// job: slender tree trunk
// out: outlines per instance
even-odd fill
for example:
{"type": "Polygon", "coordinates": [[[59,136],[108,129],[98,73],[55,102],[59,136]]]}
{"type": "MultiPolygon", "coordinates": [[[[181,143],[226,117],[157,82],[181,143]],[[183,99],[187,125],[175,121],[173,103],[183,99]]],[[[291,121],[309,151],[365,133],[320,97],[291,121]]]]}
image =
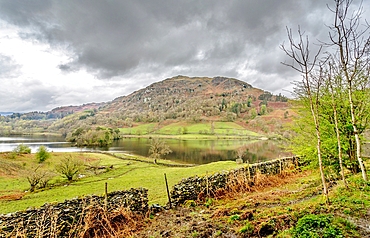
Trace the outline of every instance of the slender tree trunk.
{"type": "Polygon", "coordinates": [[[350,79],[348,82],[349,83],[348,88],[349,99],[351,116],[351,123],[353,128],[354,136],[355,134],[356,148],[356,155],[361,171],[363,180],[365,181],[369,181],[368,180],[365,167],[363,161],[361,157],[361,144],[359,136],[358,131],[356,124],[356,121],[354,109],[352,94],[352,83],[350,79]]]}
{"type": "Polygon", "coordinates": [[[322,76],[320,70],[320,76],[318,77],[316,83],[312,73],[318,60],[322,47],[321,47],[312,59],[310,56],[309,47],[309,41],[307,36],[305,41],[303,40],[303,36],[302,32],[298,28],[299,38],[298,43],[294,43],[291,31],[287,30],[290,44],[290,50],[286,49],[282,44],[282,48],[287,55],[297,63],[297,66],[293,64],[284,64],[296,70],[301,73],[303,77],[302,82],[303,95],[308,98],[313,121],[314,121],[315,128],[317,140],[317,152],[319,167],[323,188],[323,194],[325,197],[327,203],[329,202],[327,185],[326,183],[323,166],[322,160],[321,141],[319,113],[319,94],[322,81],[322,76]],[[311,88],[312,84],[313,85],[317,86],[317,90],[314,92],[316,97],[316,101],[314,103],[313,94],[311,88]]]}
{"type": "Polygon", "coordinates": [[[323,187],[323,194],[325,197],[326,203],[329,203],[328,191],[326,182],[324,173],[322,160],[321,147],[321,136],[318,125],[316,127],[317,142],[318,158],[320,174],[323,187]]]}
{"type": "MultiPolygon", "coordinates": [[[[305,79],[306,88],[309,99],[311,113],[314,121],[317,140],[317,152],[319,165],[319,169],[322,183],[323,187],[323,194],[325,197],[326,203],[329,203],[328,191],[326,182],[325,177],[322,160],[321,145],[321,139],[320,126],[318,110],[318,97],[314,105],[314,101],[313,103],[311,88],[309,80],[309,76],[306,72],[305,78],[304,81],[305,79]],[[316,111],[315,109],[316,106],[316,111]]],[[[318,91],[317,94],[319,93],[318,91]]]]}
{"type": "Polygon", "coordinates": [[[338,149],[338,156],[342,179],[345,186],[348,187],[347,183],[345,179],[343,164],[342,151],[340,135],[339,127],[338,122],[338,118],[336,104],[334,98],[334,92],[332,87],[330,84],[331,90],[332,103],[334,118],[336,133],[338,149]]]}
{"type": "MultiPolygon", "coordinates": [[[[334,122],[336,134],[338,150],[338,157],[341,173],[341,175],[344,185],[348,188],[344,173],[343,160],[341,142],[339,126],[338,117],[337,107],[337,103],[334,97],[335,93],[333,85],[335,85],[336,89],[338,86],[340,91],[342,88],[339,86],[341,83],[340,79],[336,81],[333,79],[337,78],[334,76],[333,78],[333,71],[334,67],[332,63],[330,61],[329,64],[329,71],[327,80],[331,96],[333,113],[334,118],[334,122]]],[[[337,101],[341,99],[341,97],[338,98],[337,101]]]]}

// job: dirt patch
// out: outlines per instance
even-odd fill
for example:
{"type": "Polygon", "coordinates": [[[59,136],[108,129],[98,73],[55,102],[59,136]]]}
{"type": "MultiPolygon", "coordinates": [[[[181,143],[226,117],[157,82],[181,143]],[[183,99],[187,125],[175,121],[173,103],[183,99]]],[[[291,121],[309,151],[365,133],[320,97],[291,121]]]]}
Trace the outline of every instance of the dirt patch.
{"type": "Polygon", "coordinates": [[[25,193],[12,193],[14,194],[9,194],[0,196],[0,200],[7,201],[19,200],[23,198],[24,195],[25,197],[25,193]]]}
{"type": "Polygon", "coordinates": [[[135,233],[135,237],[175,237],[179,238],[196,237],[235,237],[235,231],[231,227],[226,224],[222,225],[216,223],[211,219],[209,219],[211,210],[209,209],[199,210],[201,207],[195,207],[189,208],[183,207],[179,207],[172,210],[166,210],[159,213],[153,214],[151,219],[148,219],[146,226],[139,232],[135,233]]]}

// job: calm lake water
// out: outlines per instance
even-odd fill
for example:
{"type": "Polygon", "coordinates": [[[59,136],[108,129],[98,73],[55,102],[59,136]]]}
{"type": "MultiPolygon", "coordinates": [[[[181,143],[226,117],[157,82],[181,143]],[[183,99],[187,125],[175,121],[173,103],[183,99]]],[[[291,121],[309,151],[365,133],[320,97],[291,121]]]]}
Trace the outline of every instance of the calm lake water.
{"type": "MultiPolygon", "coordinates": [[[[268,140],[264,141],[226,140],[187,140],[165,139],[165,141],[169,146],[173,152],[164,157],[170,160],[188,163],[199,164],[203,164],[218,161],[235,160],[237,156],[235,150],[240,147],[247,146],[247,152],[243,158],[251,163],[264,161],[286,156],[292,155],[284,151],[280,144],[275,141],[268,140]]],[[[148,152],[150,145],[150,139],[144,138],[125,138],[118,141],[114,141],[110,147],[98,148],[81,148],[75,147],[70,143],[64,141],[64,138],[59,137],[33,136],[11,137],[0,137],[0,152],[11,151],[18,145],[23,143],[31,148],[32,152],[36,152],[38,148],[42,145],[46,146],[49,151],[60,152],[71,152],[99,150],[104,151],[117,151],[144,156],[148,156],[148,152]]]]}

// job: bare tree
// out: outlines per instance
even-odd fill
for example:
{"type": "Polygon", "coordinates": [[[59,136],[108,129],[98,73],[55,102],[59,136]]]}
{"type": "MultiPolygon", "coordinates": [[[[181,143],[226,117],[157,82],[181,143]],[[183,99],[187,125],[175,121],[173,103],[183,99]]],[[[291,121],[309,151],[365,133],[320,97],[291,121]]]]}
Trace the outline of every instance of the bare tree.
{"type": "Polygon", "coordinates": [[[34,192],[37,186],[39,185],[43,188],[46,187],[48,181],[51,179],[52,175],[48,172],[44,170],[39,170],[41,167],[41,165],[39,165],[33,170],[27,172],[26,174],[26,178],[29,183],[30,187],[30,192],[34,192]]]}
{"type": "Polygon", "coordinates": [[[298,43],[294,41],[293,35],[291,30],[287,28],[287,33],[289,41],[289,45],[287,49],[284,45],[281,45],[282,50],[286,53],[288,57],[292,59],[292,63],[283,63],[283,64],[292,68],[302,75],[302,81],[296,83],[296,94],[303,99],[307,99],[315,127],[317,142],[317,152],[319,167],[323,188],[323,193],[327,202],[328,202],[328,191],[323,168],[321,146],[320,117],[319,118],[320,91],[323,81],[322,70],[319,70],[319,73],[315,75],[314,72],[315,67],[319,65],[319,56],[323,47],[321,45],[316,53],[311,57],[309,48],[310,46],[308,36],[304,37],[304,33],[298,27],[298,43]]]}
{"type": "Polygon", "coordinates": [[[165,141],[157,137],[154,137],[151,141],[149,152],[151,158],[154,158],[155,163],[157,158],[158,159],[162,156],[166,155],[172,152],[172,151],[169,146],[165,143],[165,141]]]}
{"type": "Polygon", "coordinates": [[[361,169],[363,180],[368,181],[364,164],[361,155],[361,144],[355,110],[353,94],[354,90],[368,86],[369,81],[370,45],[370,38],[367,34],[370,26],[366,23],[364,26],[361,21],[361,17],[363,13],[363,9],[361,5],[355,12],[350,12],[353,0],[335,0],[335,9],[328,8],[335,14],[335,20],[333,25],[329,27],[331,31],[329,35],[331,41],[331,45],[335,46],[338,50],[334,56],[336,58],[342,72],[347,85],[348,97],[350,106],[351,120],[356,143],[356,154],[359,165],[361,169]]]}

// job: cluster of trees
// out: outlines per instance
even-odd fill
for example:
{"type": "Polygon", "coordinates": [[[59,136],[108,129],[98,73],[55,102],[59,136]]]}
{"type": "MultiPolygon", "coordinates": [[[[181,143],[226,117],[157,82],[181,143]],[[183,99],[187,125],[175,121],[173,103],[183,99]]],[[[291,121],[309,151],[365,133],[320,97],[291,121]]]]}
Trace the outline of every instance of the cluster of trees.
{"type": "Polygon", "coordinates": [[[45,130],[54,122],[50,121],[44,120],[27,120],[19,118],[10,118],[10,116],[0,116],[0,135],[21,134],[29,134],[46,131],[45,130]]]}
{"type": "Polygon", "coordinates": [[[361,6],[357,10],[352,10],[352,0],[334,0],[334,7],[328,9],[334,14],[334,23],[328,27],[329,33],[329,42],[320,42],[314,45],[310,45],[309,38],[298,28],[298,36],[294,38],[292,31],[287,29],[289,41],[288,47],[282,44],[282,48],[293,62],[284,64],[298,71],[302,76],[302,80],[295,83],[295,91],[299,112],[299,116],[293,129],[296,133],[291,139],[294,152],[317,162],[320,170],[324,195],[328,196],[327,180],[336,175],[341,177],[346,184],[345,175],[346,171],[361,172],[363,180],[367,181],[367,174],[361,154],[361,138],[367,128],[370,110],[369,98],[370,94],[369,88],[370,78],[370,38],[368,34],[369,25],[361,19],[363,13],[361,6]]]}
{"type": "MultiPolygon", "coordinates": [[[[29,134],[45,132],[60,133],[65,136],[68,132],[79,126],[88,124],[90,125],[97,124],[97,118],[95,118],[96,109],[93,109],[75,113],[71,112],[45,112],[47,113],[39,112],[33,112],[21,114],[19,113],[15,113],[9,116],[0,116],[0,135],[19,134],[29,134]],[[58,116],[44,116],[46,115],[60,115],[58,116]]],[[[104,118],[99,121],[100,125],[108,124],[108,119],[104,118]]]]}
{"type": "Polygon", "coordinates": [[[80,127],[71,132],[67,134],[66,140],[74,143],[78,146],[98,146],[102,147],[110,145],[113,141],[114,140],[118,140],[120,137],[120,130],[118,129],[106,128],[102,127],[90,128],[91,127],[84,128],[80,127]]]}

